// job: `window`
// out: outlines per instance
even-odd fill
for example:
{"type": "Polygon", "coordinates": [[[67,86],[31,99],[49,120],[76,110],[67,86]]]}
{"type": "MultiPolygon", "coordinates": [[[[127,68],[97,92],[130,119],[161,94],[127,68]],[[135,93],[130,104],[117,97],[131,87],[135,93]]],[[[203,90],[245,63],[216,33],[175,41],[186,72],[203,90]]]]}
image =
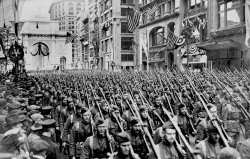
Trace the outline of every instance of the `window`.
{"type": "Polygon", "coordinates": [[[165,10],[165,3],[163,3],[159,5],[158,8],[158,15],[162,16],[164,14],[165,10]]]}
{"type": "Polygon", "coordinates": [[[110,18],[112,18],[112,10],[110,10],[110,18]]]}
{"type": "Polygon", "coordinates": [[[108,40],[106,40],[105,43],[105,52],[109,51],[108,50],[108,40]]]}
{"type": "Polygon", "coordinates": [[[133,0],[121,0],[121,4],[133,4],[133,0]]]}
{"type": "Polygon", "coordinates": [[[159,28],[157,29],[152,31],[151,34],[152,39],[151,40],[152,44],[151,42],[152,45],[150,46],[158,46],[163,45],[164,41],[164,28],[159,28]]]}
{"type": "Polygon", "coordinates": [[[77,3],[77,6],[81,7],[81,4],[79,3],[77,3]]]}
{"type": "Polygon", "coordinates": [[[74,15],[74,13],[73,12],[69,12],[69,15],[74,15]]]}
{"type": "Polygon", "coordinates": [[[130,33],[132,32],[129,32],[128,27],[128,22],[121,22],[121,33],[130,33]]]}
{"type": "Polygon", "coordinates": [[[203,7],[207,8],[207,0],[189,0],[188,2],[190,7],[189,8],[189,9],[193,9],[203,7]]]}
{"type": "Polygon", "coordinates": [[[218,14],[218,28],[227,28],[233,26],[235,26],[240,24],[241,8],[242,7],[240,1],[241,0],[229,0],[231,1],[224,2],[219,4],[218,9],[219,9],[218,14]]]}
{"type": "Polygon", "coordinates": [[[69,6],[73,6],[73,3],[71,2],[70,1],[69,6]]]}
{"type": "Polygon", "coordinates": [[[121,54],[121,61],[134,61],[134,54],[121,54]]]}
{"type": "Polygon", "coordinates": [[[133,37],[121,37],[121,50],[133,50],[132,47],[132,43],[133,37]]]}
{"type": "Polygon", "coordinates": [[[127,16],[128,14],[128,9],[126,8],[121,8],[121,16],[127,16]]]}
{"type": "Polygon", "coordinates": [[[147,12],[144,12],[142,15],[142,22],[145,23],[146,23],[148,18],[147,14],[148,16],[147,12]]]}

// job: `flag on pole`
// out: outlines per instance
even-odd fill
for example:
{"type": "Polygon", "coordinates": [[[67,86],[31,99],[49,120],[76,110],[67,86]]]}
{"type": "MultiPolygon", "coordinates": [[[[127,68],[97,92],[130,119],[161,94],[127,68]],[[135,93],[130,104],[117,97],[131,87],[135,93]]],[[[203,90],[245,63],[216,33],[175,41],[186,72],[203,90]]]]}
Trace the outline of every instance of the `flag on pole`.
{"type": "Polygon", "coordinates": [[[76,36],[75,34],[70,34],[72,33],[67,32],[66,36],[66,40],[65,44],[70,43],[72,43],[76,36]]]}
{"type": "Polygon", "coordinates": [[[175,48],[177,40],[178,40],[178,38],[174,33],[169,30],[168,36],[168,40],[167,44],[169,47],[170,48],[175,48]]]}
{"type": "Polygon", "coordinates": [[[148,50],[147,37],[146,33],[144,34],[142,35],[144,36],[140,36],[140,41],[142,45],[143,50],[144,49],[146,56],[148,62],[148,50]]]}
{"type": "Polygon", "coordinates": [[[250,0],[246,0],[245,5],[245,13],[246,21],[245,19],[246,23],[245,21],[246,25],[246,37],[245,42],[246,46],[250,48],[250,17],[249,19],[250,15],[250,0]]]}
{"type": "Polygon", "coordinates": [[[157,11],[158,8],[157,5],[154,5],[152,9],[149,9],[148,13],[148,17],[151,18],[153,14],[157,11]]]}
{"type": "Polygon", "coordinates": [[[138,10],[134,10],[133,14],[132,12],[131,14],[130,10],[132,8],[128,8],[128,17],[127,15],[128,23],[128,29],[130,32],[134,32],[137,27],[139,24],[140,18],[141,16],[139,11],[138,10]]]}
{"type": "Polygon", "coordinates": [[[137,41],[132,40],[132,46],[133,50],[135,50],[139,47],[139,43],[135,42],[137,41]]]}

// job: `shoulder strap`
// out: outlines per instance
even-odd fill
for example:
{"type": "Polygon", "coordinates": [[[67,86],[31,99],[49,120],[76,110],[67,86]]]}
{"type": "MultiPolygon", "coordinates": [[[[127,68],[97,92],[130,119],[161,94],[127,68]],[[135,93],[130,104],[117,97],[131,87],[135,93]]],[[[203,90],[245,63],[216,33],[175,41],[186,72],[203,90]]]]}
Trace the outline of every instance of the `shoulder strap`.
{"type": "Polygon", "coordinates": [[[93,147],[93,137],[95,136],[91,136],[89,137],[90,141],[90,146],[92,156],[94,154],[93,149],[94,145],[93,147]]]}
{"type": "Polygon", "coordinates": [[[204,141],[201,142],[201,147],[204,154],[204,158],[206,158],[207,154],[206,147],[206,142],[204,141]]]}
{"type": "Polygon", "coordinates": [[[71,114],[70,117],[70,121],[72,125],[73,122],[73,115],[75,114],[71,114]]]}

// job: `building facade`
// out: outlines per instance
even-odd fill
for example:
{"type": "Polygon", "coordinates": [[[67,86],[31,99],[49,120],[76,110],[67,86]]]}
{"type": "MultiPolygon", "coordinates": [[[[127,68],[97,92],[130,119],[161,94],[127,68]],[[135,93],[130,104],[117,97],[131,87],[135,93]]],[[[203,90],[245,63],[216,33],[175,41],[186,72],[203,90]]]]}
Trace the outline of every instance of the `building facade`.
{"type": "Polygon", "coordinates": [[[50,70],[54,69],[58,67],[61,69],[71,69],[72,57],[72,44],[65,44],[66,38],[66,31],[59,31],[59,21],[51,21],[40,18],[38,20],[37,18],[33,20],[25,22],[21,32],[21,36],[23,40],[23,45],[27,48],[27,52],[24,56],[25,68],[27,71],[32,70],[50,70]]]}
{"type": "Polygon", "coordinates": [[[140,63],[140,69],[144,70],[150,68],[154,69],[155,68],[164,68],[166,67],[171,68],[176,64],[180,63],[179,49],[166,49],[167,40],[166,40],[170,33],[171,32],[178,36],[180,35],[181,31],[181,17],[183,13],[181,11],[181,5],[182,1],[178,0],[143,0],[140,6],[140,10],[142,13],[142,19],[139,27],[140,47],[139,59],[140,63]],[[157,9],[153,15],[149,17],[148,13],[156,5],[157,9]]]}
{"type": "Polygon", "coordinates": [[[208,7],[207,8],[207,36],[206,40],[199,45],[200,48],[207,50],[208,62],[208,67],[223,69],[227,68],[231,69],[238,68],[236,69],[245,68],[249,68],[250,64],[250,59],[249,48],[246,47],[245,42],[246,29],[245,22],[245,14],[245,0],[208,0],[207,3],[208,7]]]}
{"type": "MultiPolygon", "coordinates": [[[[51,4],[49,11],[50,15],[50,19],[53,20],[59,21],[59,30],[66,31],[71,32],[69,33],[76,34],[77,32],[77,27],[76,22],[77,14],[78,14],[83,10],[85,10],[88,4],[85,3],[88,1],[78,0],[61,0],[51,4]]],[[[74,64],[75,65],[79,60],[78,53],[78,49],[77,51],[78,46],[77,37],[72,43],[72,61],[74,64]]]]}

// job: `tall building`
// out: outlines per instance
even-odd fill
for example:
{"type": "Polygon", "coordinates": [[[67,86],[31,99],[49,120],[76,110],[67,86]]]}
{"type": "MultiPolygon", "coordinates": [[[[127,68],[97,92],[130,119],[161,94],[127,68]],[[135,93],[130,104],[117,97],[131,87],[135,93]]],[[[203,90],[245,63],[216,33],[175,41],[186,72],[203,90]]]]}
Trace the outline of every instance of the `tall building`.
{"type": "Polygon", "coordinates": [[[183,0],[150,0],[152,1],[146,0],[142,0],[142,2],[140,5],[140,9],[142,16],[141,23],[139,27],[140,47],[139,59],[140,63],[140,69],[144,70],[150,68],[162,68],[166,67],[170,68],[174,65],[180,63],[179,53],[179,49],[171,48],[172,47],[167,48],[167,40],[166,40],[169,35],[173,33],[178,37],[181,33],[181,23],[180,19],[181,15],[181,9],[180,2],[183,0]],[[156,6],[155,12],[151,15],[148,13],[156,6]]]}
{"type": "MultiPolygon", "coordinates": [[[[49,10],[51,20],[55,20],[59,21],[59,30],[70,32],[70,33],[75,34],[77,33],[77,27],[76,22],[77,14],[86,9],[87,6],[86,1],[80,0],[59,0],[59,1],[52,3],[49,10]]],[[[79,59],[77,49],[78,48],[77,39],[75,39],[73,43],[72,41],[72,57],[73,63],[76,63],[78,60],[79,59]]]]}
{"type": "Polygon", "coordinates": [[[100,0],[98,1],[100,28],[100,58],[100,68],[108,70],[115,70],[132,69],[136,66],[138,67],[137,53],[138,49],[133,51],[132,43],[133,40],[139,42],[138,35],[138,28],[134,33],[128,32],[128,22],[127,18],[128,12],[128,8],[134,9],[138,10],[139,0],[123,0],[119,1],[115,0],[108,0],[106,1],[100,0]]]}

